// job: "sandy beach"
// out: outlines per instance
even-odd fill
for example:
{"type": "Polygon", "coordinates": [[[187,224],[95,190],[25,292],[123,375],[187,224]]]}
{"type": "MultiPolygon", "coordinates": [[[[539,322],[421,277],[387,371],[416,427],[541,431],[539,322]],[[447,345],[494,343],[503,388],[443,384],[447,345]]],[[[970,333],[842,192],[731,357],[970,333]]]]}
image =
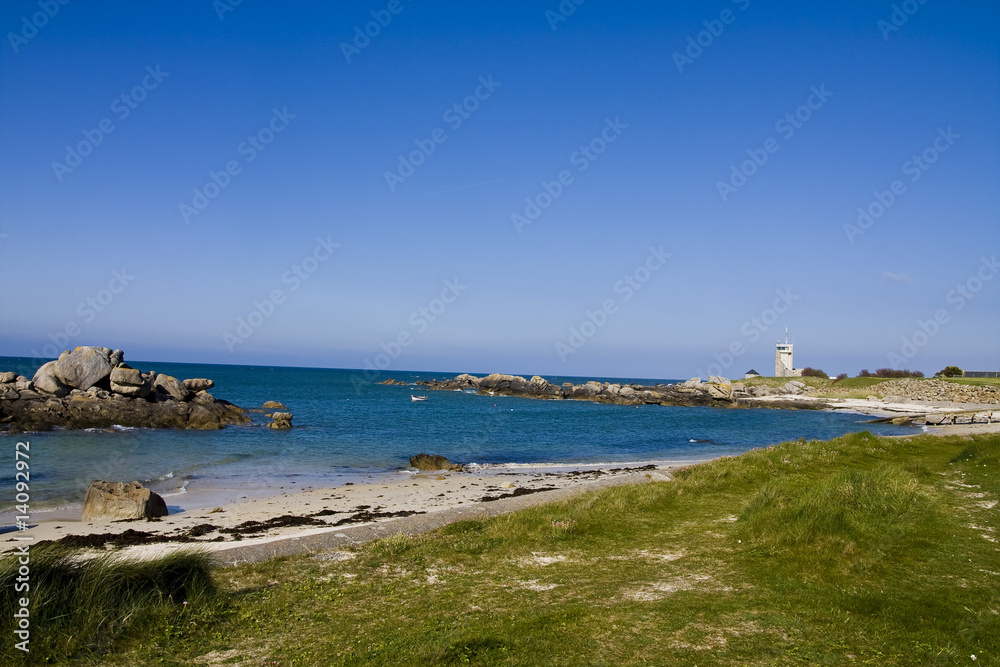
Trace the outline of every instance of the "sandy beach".
{"type": "MultiPolygon", "coordinates": [[[[219,562],[231,564],[363,542],[396,532],[419,533],[457,520],[491,515],[557,499],[585,490],[609,485],[668,480],[672,470],[698,461],[674,461],[632,465],[489,468],[489,473],[445,471],[422,472],[400,471],[394,479],[285,493],[256,498],[247,497],[213,507],[218,493],[191,493],[167,497],[171,513],[161,519],[105,522],[80,520],[80,506],[70,506],[34,515],[29,530],[16,532],[20,539],[30,535],[33,544],[76,536],[75,545],[97,548],[124,547],[125,554],[141,556],[194,547],[213,552],[219,562]]],[[[13,540],[14,529],[0,535],[0,552],[24,543],[13,540]]]]}

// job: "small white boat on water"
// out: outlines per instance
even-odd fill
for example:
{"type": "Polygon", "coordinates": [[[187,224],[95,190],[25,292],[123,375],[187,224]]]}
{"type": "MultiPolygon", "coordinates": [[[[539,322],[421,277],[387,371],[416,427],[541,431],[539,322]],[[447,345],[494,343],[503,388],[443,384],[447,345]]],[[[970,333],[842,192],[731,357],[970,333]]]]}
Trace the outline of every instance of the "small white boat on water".
{"type": "Polygon", "coordinates": [[[411,395],[411,401],[424,401],[428,400],[428,396],[419,396],[411,395]]]}

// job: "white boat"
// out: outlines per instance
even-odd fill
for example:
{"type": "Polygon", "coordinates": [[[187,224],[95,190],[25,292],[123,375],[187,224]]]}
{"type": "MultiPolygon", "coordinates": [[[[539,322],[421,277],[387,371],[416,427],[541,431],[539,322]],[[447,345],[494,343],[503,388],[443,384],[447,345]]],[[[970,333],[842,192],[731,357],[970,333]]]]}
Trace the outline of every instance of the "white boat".
{"type": "Polygon", "coordinates": [[[425,401],[429,398],[426,396],[419,396],[411,395],[411,401],[425,401]]]}

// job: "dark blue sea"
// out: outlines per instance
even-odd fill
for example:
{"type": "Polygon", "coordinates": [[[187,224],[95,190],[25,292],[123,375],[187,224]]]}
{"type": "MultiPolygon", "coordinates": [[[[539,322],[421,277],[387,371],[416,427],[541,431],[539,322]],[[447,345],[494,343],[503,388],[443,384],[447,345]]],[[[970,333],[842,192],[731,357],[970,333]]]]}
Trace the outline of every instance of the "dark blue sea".
{"type": "MultiPolygon", "coordinates": [[[[0,443],[9,473],[0,474],[0,511],[14,505],[14,442],[30,441],[31,498],[34,508],[80,502],[91,480],[144,481],[163,494],[177,494],[196,489],[294,489],[310,486],[334,486],[375,476],[400,475],[411,455],[422,452],[444,455],[453,461],[487,467],[499,464],[524,465],[687,461],[741,453],[748,450],[798,438],[827,439],[863,429],[882,434],[911,433],[915,427],[866,424],[867,416],[815,411],[607,405],[574,401],[550,401],[476,395],[468,392],[424,392],[421,387],[380,385],[375,382],[391,377],[411,383],[423,379],[452,377],[452,373],[385,372],[369,380],[359,371],[329,369],[132,362],[133,366],[182,378],[207,377],[216,381],[212,394],[246,408],[260,407],[267,399],[283,402],[294,415],[294,428],[287,432],[264,428],[265,417],[254,412],[255,424],[212,431],[121,429],[75,432],[63,431],[1,436],[0,443]],[[428,401],[411,402],[411,394],[428,395],[428,401]]],[[[0,370],[26,370],[39,364],[25,359],[0,357],[0,370]]],[[[673,379],[585,378],[651,384],[673,379]]],[[[582,378],[548,377],[551,382],[581,382],[582,378]]]]}

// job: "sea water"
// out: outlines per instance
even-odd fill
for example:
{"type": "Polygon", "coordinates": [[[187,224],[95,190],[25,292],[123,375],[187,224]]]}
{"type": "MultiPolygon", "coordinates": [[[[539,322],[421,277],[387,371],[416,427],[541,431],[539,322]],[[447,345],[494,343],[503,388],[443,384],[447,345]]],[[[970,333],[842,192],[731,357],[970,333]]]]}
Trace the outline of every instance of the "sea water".
{"type": "MultiPolygon", "coordinates": [[[[642,464],[646,462],[682,462],[742,453],[750,449],[796,439],[827,439],[864,429],[880,434],[913,433],[914,427],[865,423],[869,416],[821,411],[610,405],[579,401],[556,401],[480,395],[470,391],[428,391],[412,384],[418,380],[450,378],[452,373],[384,372],[380,374],[334,369],[130,362],[137,368],[154,370],[181,378],[207,377],[216,381],[211,394],[245,408],[258,408],[267,400],[281,401],[295,417],[291,431],[269,430],[264,413],[250,413],[255,424],[210,431],[123,428],[0,435],[0,448],[9,461],[8,474],[0,474],[0,512],[14,505],[14,446],[17,441],[30,441],[31,498],[34,509],[80,502],[91,480],[140,481],[166,495],[197,489],[293,490],[307,486],[332,486],[403,473],[411,455],[426,452],[485,469],[497,465],[642,464]],[[389,377],[409,383],[405,386],[376,384],[389,377]],[[413,402],[410,395],[426,395],[429,400],[413,402]]],[[[30,360],[0,357],[0,370],[25,369],[30,360]]],[[[677,381],[668,379],[585,378],[646,384],[677,381]]],[[[584,378],[546,377],[550,382],[583,382],[584,378]]]]}

